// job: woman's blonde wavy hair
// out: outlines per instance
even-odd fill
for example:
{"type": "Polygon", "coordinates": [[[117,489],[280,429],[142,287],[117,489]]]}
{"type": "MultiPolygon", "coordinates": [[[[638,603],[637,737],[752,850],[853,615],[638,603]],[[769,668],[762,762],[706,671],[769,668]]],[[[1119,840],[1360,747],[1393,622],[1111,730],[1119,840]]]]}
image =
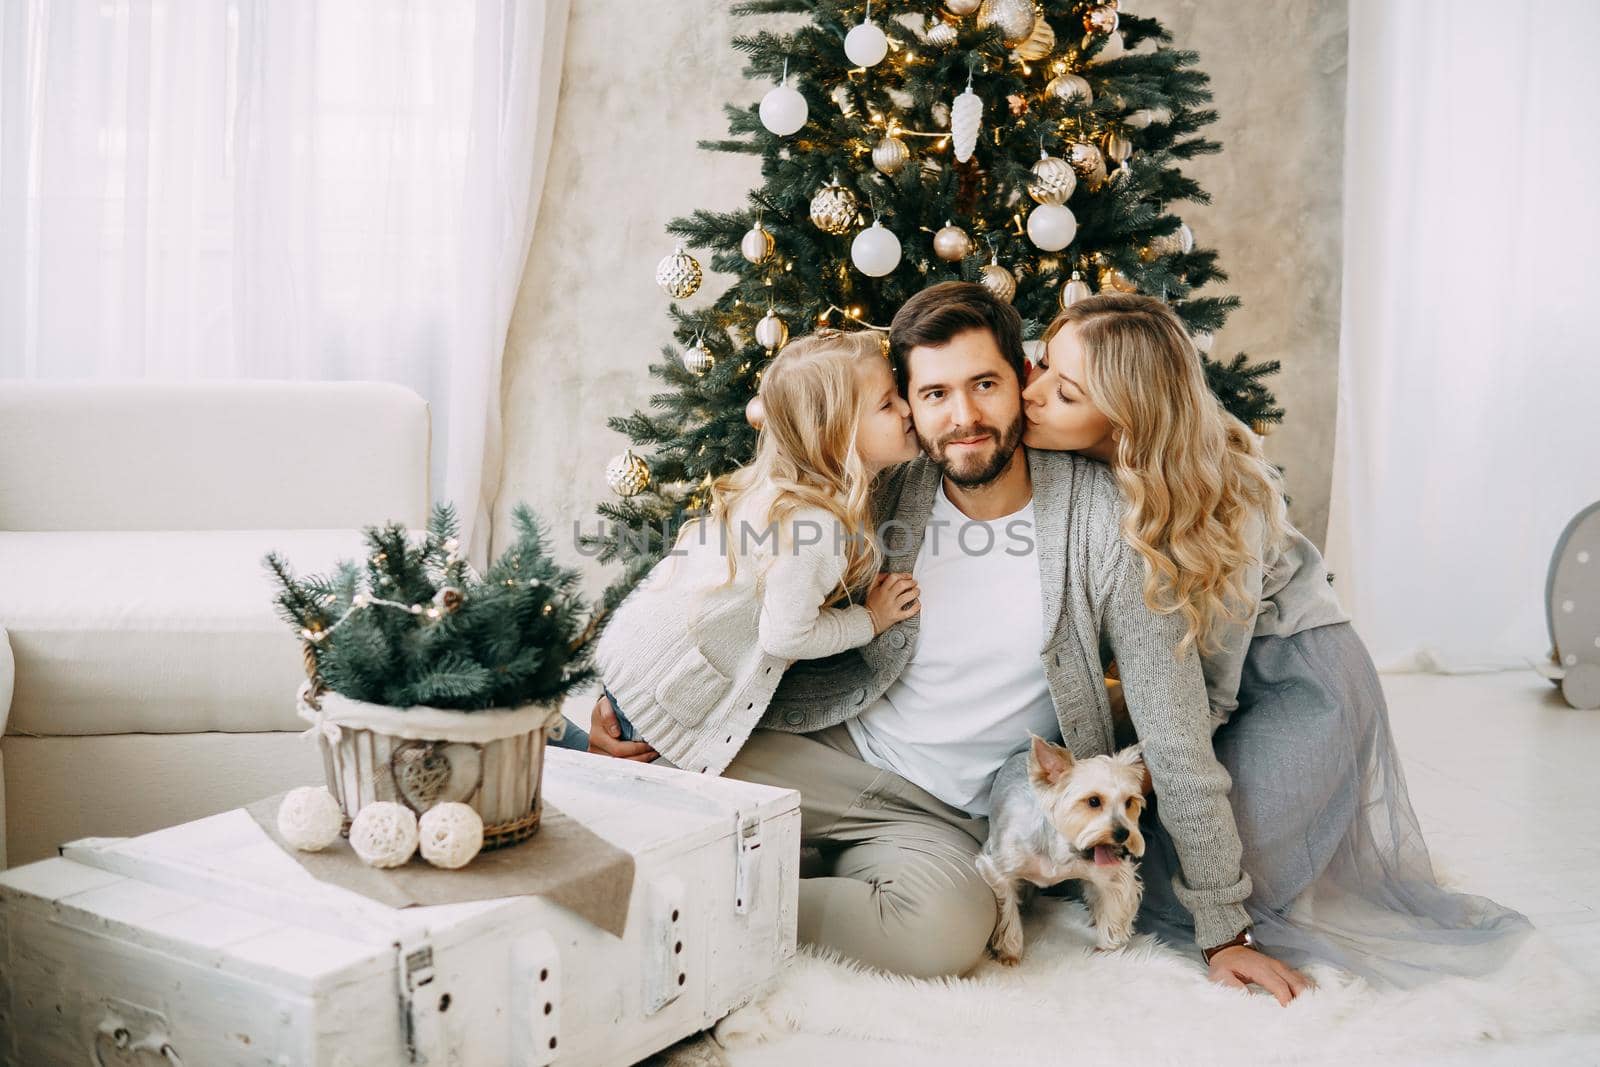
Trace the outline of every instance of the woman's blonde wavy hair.
{"type": "MultiPolygon", "coordinates": [[[[782,529],[796,510],[811,505],[833,514],[844,527],[845,570],[840,583],[827,599],[827,605],[850,600],[852,590],[863,589],[881,566],[882,552],[874,533],[870,494],[873,475],[856,449],[856,427],[866,404],[875,398],[864,395],[857,369],[864,360],[884,360],[883,345],[874,331],[849,332],[824,329],[788,343],[765,370],[758,391],[766,412],[752,462],[715,480],[710,487],[712,518],[720,523],[725,545],[736,545],[732,523],[736,508],[752,494],[777,490],[777,496],[763,520],[782,529]]],[[[737,552],[727,551],[729,583],[736,575],[737,552]]]]}
{"type": "Polygon", "coordinates": [[[1285,533],[1284,503],[1278,471],[1265,459],[1258,437],[1225,409],[1207,385],[1201,359],[1179,317],[1163,302],[1144,295],[1109,293],[1083,299],[1059,313],[1044,334],[1045,343],[1070,326],[1084,350],[1086,395],[1116,430],[1116,451],[1111,465],[1126,505],[1122,534],[1146,561],[1145,602],[1161,614],[1181,613],[1189,625],[1180,652],[1190,647],[1212,652],[1223,623],[1243,621],[1260,592],[1243,588],[1248,566],[1259,563],[1263,545],[1276,545],[1285,533]]]}

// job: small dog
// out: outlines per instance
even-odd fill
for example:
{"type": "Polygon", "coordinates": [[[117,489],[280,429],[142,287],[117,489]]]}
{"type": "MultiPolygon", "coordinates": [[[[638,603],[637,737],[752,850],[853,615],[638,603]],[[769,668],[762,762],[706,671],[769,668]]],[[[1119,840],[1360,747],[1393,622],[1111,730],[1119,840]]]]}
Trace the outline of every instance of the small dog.
{"type": "Polygon", "coordinates": [[[1001,963],[1014,966],[1021,959],[1023,937],[1019,905],[1019,881],[1043,888],[1071,879],[1084,880],[1086,898],[1101,949],[1120,948],[1128,942],[1143,893],[1134,859],[1145,852],[1138,821],[1144,804],[1142,746],[1137,744],[1112,755],[1076,760],[1070,750],[1031,734],[1031,747],[1010,757],[997,773],[993,786],[989,837],[975,864],[999,900],[999,918],[989,946],[1001,963]]]}

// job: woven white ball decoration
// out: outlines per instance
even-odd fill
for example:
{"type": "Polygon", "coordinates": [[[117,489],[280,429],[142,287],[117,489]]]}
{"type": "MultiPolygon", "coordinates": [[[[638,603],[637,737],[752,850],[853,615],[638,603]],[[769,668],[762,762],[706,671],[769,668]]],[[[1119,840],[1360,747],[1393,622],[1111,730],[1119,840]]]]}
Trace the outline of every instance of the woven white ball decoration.
{"type": "Polygon", "coordinates": [[[410,809],[401,804],[387,801],[379,801],[363,806],[353,820],[349,836],[350,844],[361,860],[371,866],[379,868],[391,868],[405,864],[416,850],[418,842],[417,820],[410,809]]]}
{"type": "Polygon", "coordinates": [[[483,822],[477,811],[465,803],[447,802],[436,805],[423,814],[419,822],[420,850],[422,857],[433,866],[449,869],[457,869],[469,863],[481,850],[483,842],[483,822]]]}
{"type": "Polygon", "coordinates": [[[277,825],[280,835],[293,847],[302,851],[319,851],[331,845],[339,836],[342,825],[343,815],[338,802],[325,787],[298,787],[286,794],[278,810],[277,825]]]}

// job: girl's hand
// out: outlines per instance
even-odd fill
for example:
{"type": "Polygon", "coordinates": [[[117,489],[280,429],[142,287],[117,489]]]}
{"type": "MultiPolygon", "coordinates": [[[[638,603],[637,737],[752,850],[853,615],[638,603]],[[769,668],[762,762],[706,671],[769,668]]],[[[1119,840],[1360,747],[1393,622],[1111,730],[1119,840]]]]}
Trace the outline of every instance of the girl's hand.
{"type": "Polygon", "coordinates": [[[1281,1005],[1286,1005],[1295,997],[1311,987],[1311,982],[1304,975],[1254,948],[1237,944],[1217,952],[1210,961],[1208,977],[1213,981],[1226,986],[1243,989],[1250,984],[1257,984],[1274,996],[1281,1005]]]}
{"type": "Polygon", "coordinates": [[[873,623],[874,636],[881,634],[891,626],[916,615],[920,610],[920,590],[912,575],[903,573],[880,573],[875,579],[867,597],[866,606],[873,623]]]}

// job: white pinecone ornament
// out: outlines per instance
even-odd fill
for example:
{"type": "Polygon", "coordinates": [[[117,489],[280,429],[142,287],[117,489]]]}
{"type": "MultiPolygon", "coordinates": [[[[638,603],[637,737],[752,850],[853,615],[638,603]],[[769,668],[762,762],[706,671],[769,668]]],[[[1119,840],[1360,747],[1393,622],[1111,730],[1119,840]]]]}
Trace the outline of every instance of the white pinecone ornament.
{"type": "Polygon", "coordinates": [[[983,100],[973,92],[970,76],[966,90],[954,100],[951,109],[951,126],[955,157],[958,162],[966,162],[972,157],[980,130],[983,111],[983,100]]]}

